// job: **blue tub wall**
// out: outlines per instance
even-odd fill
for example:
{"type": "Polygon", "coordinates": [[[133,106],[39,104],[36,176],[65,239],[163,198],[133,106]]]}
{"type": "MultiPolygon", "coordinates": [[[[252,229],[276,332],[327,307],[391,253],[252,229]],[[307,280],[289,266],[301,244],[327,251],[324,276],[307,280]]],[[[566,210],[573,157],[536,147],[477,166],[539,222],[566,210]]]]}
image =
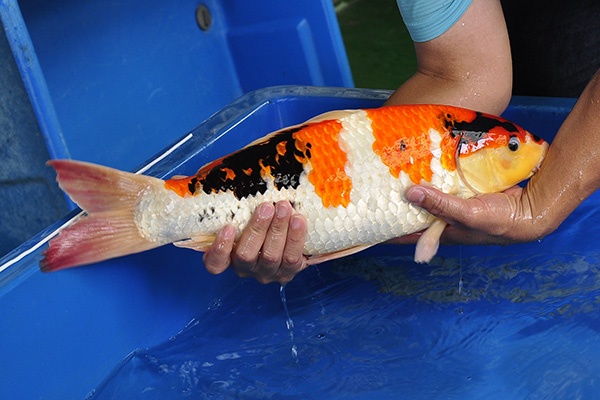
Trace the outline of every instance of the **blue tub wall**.
{"type": "MultiPolygon", "coordinates": [[[[265,294],[279,311],[280,304],[276,285],[260,285],[254,281],[241,281],[230,272],[214,277],[204,270],[199,253],[167,246],[144,253],[85,267],[48,274],[39,273],[38,263],[45,245],[34,248],[65,221],[61,221],[0,261],[0,360],[0,398],[41,398],[48,399],[85,398],[130,351],[163,343],[182,329],[215,300],[231,292],[242,282],[265,294]]],[[[231,104],[202,123],[171,153],[148,169],[147,173],[156,176],[193,173],[202,164],[242,146],[265,133],[286,125],[299,123],[317,114],[334,109],[380,106],[391,92],[307,87],[277,87],[250,93],[231,104]]],[[[540,99],[514,99],[507,113],[536,133],[550,139],[570,109],[571,101],[539,107],[540,99]],[[538,123],[546,126],[543,133],[534,129],[538,123]]],[[[555,235],[542,242],[508,247],[470,247],[464,256],[504,254],[510,253],[512,258],[524,257],[544,251],[552,251],[560,241],[564,246],[564,235],[555,235]]],[[[379,255],[411,255],[414,250],[414,246],[377,246],[357,256],[368,257],[379,255]]],[[[442,247],[440,254],[445,257],[458,257],[459,248],[442,247]]],[[[573,249],[589,245],[572,235],[573,249]]],[[[569,235],[569,224],[560,228],[569,235]]]]}
{"type": "Polygon", "coordinates": [[[96,162],[128,170],[133,169],[209,116],[244,93],[263,87],[282,84],[352,86],[352,79],[332,6],[329,1],[284,2],[265,0],[250,3],[239,0],[202,2],[211,13],[212,23],[205,32],[198,27],[195,17],[197,1],[174,2],[158,1],[103,2],[63,0],[59,1],[42,1],[28,0],[19,4],[42,70],[67,148],[72,158],[96,162]]]}

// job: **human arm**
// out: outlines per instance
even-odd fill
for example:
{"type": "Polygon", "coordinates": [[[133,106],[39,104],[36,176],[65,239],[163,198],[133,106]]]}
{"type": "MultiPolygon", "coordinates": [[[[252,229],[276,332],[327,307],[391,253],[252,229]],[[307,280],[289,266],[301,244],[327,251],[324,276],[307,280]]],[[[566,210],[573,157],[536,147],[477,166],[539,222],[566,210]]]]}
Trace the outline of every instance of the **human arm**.
{"type": "Polygon", "coordinates": [[[453,26],[440,36],[425,42],[415,42],[415,49],[417,57],[417,69],[414,75],[405,82],[391,95],[386,104],[434,103],[459,106],[498,115],[504,111],[510,99],[512,87],[512,65],[509,40],[501,6],[499,0],[473,0],[470,6],[453,26]]]}

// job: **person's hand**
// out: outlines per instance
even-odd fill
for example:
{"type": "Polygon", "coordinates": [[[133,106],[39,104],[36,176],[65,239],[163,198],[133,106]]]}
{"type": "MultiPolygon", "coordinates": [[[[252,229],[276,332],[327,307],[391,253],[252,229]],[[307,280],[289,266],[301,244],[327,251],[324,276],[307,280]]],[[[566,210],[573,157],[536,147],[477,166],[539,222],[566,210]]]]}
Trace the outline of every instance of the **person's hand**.
{"type": "Polygon", "coordinates": [[[299,272],[307,267],[307,258],[302,254],[307,231],[307,225],[303,216],[294,213],[290,203],[286,201],[280,201],[275,204],[269,203],[259,204],[248,225],[242,232],[239,241],[235,242],[236,231],[234,227],[229,225],[221,229],[210,249],[203,256],[204,265],[209,272],[215,274],[221,273],[230,267],[241,277],[253,277],[262,283],[279,282],[283,284],[288,282],[299,272]]]}
{"type": "MultiPolygon", "coordinates": [[[[529,191],[518,186],[513,187],[501,193],[485,194],[468,199],[463,199],[453,195],[443,193],[435,188],[417,185],[408,189],[406,193],[407,199],[413,204],[423,208],[432,214],[448,223],[440,241],[445,244],[496,244],[500,245],[537,240],[547,234],[549,228],[546,219],[534,210],[535,204],[529,191]]],[[[416,234],[394,239],[390,242],[400,244],[416,242],[420,234],[416,234]]]]}

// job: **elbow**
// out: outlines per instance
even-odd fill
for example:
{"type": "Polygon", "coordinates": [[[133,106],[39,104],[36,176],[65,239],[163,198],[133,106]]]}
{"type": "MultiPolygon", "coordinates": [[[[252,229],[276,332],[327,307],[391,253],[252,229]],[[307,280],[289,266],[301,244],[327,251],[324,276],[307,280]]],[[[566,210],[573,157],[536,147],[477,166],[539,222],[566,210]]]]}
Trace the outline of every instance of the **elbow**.
{"type": "Polygon", "coordinates": [[[496,110],[495,114],[499,115],[503,113],[506,109],[511,99],[512,95],[512,74],[508,74],[510,75],[504,78],[504,82],[500,83],[498,88],[496,90],[496,110]]]}
{"type": "Polygon", "coordinates": [[[512,68],[508,66],[491,74],[487,71],[482,74],[479,78],[479,86],[477,89],[481,97],[480,103],[485,109],[480,110],[496,115],[501,115],[506,109],[512,97],[512,68]]]}

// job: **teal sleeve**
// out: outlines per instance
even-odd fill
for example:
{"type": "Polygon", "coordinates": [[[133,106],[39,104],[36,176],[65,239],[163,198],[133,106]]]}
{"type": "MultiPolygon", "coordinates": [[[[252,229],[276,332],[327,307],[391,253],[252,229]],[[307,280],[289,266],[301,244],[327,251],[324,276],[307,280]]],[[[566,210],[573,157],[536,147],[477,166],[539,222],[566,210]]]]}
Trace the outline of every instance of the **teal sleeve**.
{"type": "Polygon", "coordinates": [[[411,37],[416,42],[423,42],[431,40],[439,36],[448,30],[464,13],[471,3],[471,0],[397,0],[398,6],[411,37]]]}

